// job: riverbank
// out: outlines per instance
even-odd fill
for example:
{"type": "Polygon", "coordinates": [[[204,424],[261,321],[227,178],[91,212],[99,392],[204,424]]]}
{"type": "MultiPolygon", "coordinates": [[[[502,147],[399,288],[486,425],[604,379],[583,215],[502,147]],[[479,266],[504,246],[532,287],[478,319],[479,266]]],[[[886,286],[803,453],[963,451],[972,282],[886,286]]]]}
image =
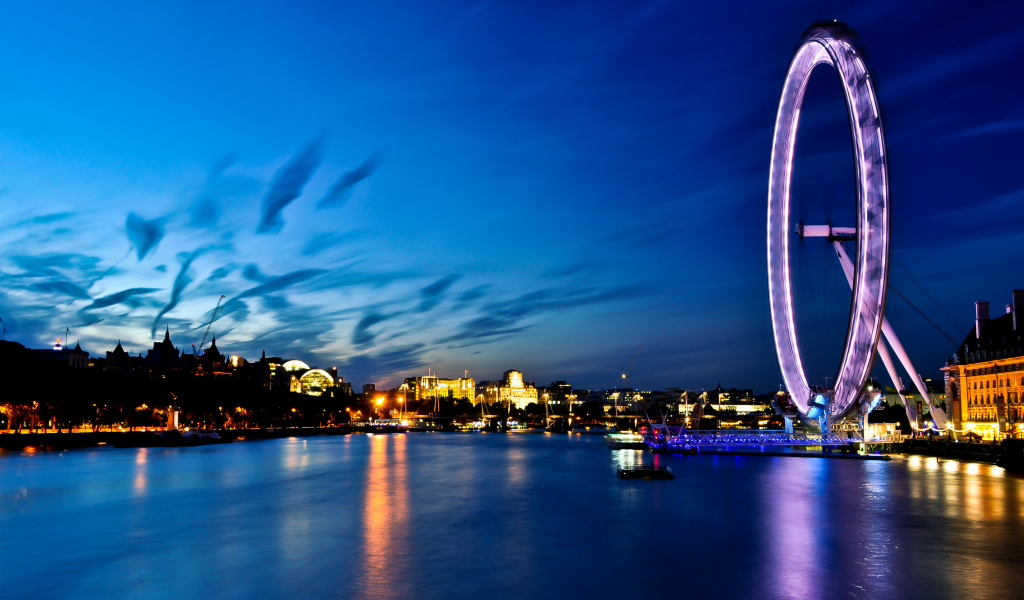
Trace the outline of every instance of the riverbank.
{"type": "MultiPolygon", "coordinates": [[[[35,447],[57,450],[83,448],[107,445],[123,447],[140,447],[162,445],[156,442],[159,434],[155,432],[133,432],[129,431],[117,432],[55,433],[0,433],[0,449],[14,450],[35,447]]],[[[217,430],[222,442],[241,441],[327,435],[343,435],[353,432],[349,427],[312,427],[308,428],[244,429],[217,430]]]]}

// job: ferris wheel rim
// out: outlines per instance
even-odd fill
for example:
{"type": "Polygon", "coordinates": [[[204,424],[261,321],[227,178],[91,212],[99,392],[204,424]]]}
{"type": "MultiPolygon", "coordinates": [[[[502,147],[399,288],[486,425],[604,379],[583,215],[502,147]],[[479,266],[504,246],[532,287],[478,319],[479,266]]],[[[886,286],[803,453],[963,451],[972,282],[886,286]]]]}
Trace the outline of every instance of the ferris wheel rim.
{"type": "Polygon", "coordinates": [[[870,75],[845,26],[837,23],[812,28],[804,35],[788,67],[776,119],[769,176],[767,250],[769,296],[775,346],[784,381],[794,403],[803,415],[809,412],[812,391],[803,368],[795,326],[789,255],[789,235],[790,192],[795,144],[804,94],[813,68],[828,63],[837,71],[842,86],[853,140],[857,188],[857,246],[852,300],[845,345],[832,394],[833,413],[846,413],[854,406],[867,379],[880,337],[889,267],[890,221],[887,156],[879,106],[870,75]]]}

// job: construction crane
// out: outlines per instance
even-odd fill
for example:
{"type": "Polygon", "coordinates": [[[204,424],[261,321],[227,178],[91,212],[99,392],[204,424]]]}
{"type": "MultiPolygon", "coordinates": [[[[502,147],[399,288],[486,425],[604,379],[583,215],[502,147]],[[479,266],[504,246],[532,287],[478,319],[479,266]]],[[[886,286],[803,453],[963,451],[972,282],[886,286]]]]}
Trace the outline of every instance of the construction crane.
{"type": "Polygon", "coordinates": [[[623,382],[624,384],[628,383],[628,377],[633,368],[633,367],[638,356],[642,350],[642,344],[641,344],[628,365],[628,369],[625,365],[622,369],[621,377],[624,381],[623,382]]]}
{"type": "Polygon", "coordinates": [[[200,344],[199,348],[201,351],[209,334],[210,329],[216,317],[218,311],[222,302],[225,299],[226,295],[221,295],[218,300],[218,302],[212,314],[201,343],[200,344]]]}
{"type": "MultiPolygon", "coordinates": [[[[638,356],[642,352],[642,343],[638,348],[628,366],[623,366],[621,376],[625,388],[628,383],[628,378],[638,356]]],[[[613,394],[614,406],[614,415],[617,419],[617,407],[618,393],[613,394]]]]}

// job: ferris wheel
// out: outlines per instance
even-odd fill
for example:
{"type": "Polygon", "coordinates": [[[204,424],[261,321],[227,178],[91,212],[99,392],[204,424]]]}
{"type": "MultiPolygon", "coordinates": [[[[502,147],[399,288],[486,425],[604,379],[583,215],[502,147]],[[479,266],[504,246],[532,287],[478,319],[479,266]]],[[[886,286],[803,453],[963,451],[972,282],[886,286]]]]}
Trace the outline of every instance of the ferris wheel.
{"type": "MultiPolygon", "coordinates": [[[[843,24],[835,21],[815,24],[802,37],[789,66],[781,96],[774,131],[769,178],[767,238],[767,256],[770,307],[776,351],[784,381],[794,404],[805,419],[815,421],[827,412],[834,420],[867,411],[879,398],[865,388],[876,351],[880,357],[898,391],[902,386],[882,336],[888,341],[921,394],[938,429],[947,426],[944,412],[937,406],[884,315],[890,263],[890,202],[886,147],[879,104],[866,64],[855,46],[853,33],[843,24]],[[853,146],[856,189],[856,216],[853,226],[791,224],[791,191],[796,139],[804,97],[812,71],[819,65],[833,66],[842,87],[853,146]],[[806,238],[825,238],[833,247],[852,291],[845,343],[832,388],[811,386],[806,375],[798,342],[789,245],[793,234],[806,238]],[[850,256],[844,243],[855,244],[854,257],[850,256]]],[[[916,419],[916,408],[900,393],[912,421],[916,419]]]]}

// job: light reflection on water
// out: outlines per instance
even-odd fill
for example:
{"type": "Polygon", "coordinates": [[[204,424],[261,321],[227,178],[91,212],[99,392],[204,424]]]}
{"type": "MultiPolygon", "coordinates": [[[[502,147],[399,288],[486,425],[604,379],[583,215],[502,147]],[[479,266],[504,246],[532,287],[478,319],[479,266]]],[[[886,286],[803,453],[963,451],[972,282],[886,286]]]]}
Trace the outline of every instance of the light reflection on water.
{"type": "Polygon", "coordinates": [[[993,466],[914,457],[887,462],[719,456],[676,457],[605,448],[601,436],[533,434],[449,434],[429,433],[287,439],[196,448],[0,453],[0,596],[18,598],[179,598],[183,596],[261,598],[388,598],[649,597],[651,588],[697,598],[1013,598],[1024,583],[1020,556],[1024,555],[1024,481],[993,466]],[[677,474],[673,481],[620,481],[615,467],[666,463],[677,474]]]}

